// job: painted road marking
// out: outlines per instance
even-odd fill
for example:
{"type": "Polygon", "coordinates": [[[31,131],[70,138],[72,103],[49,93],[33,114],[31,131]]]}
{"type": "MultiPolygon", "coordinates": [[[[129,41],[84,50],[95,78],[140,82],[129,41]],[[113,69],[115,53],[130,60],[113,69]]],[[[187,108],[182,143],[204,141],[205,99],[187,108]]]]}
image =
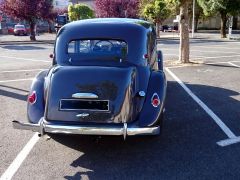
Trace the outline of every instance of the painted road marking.
{"type": "MultiPolygon", "coordinates": [[[[191,57],[190,60],[196,60],[209,59],[213,59],[224,58],[239,57],[240,57],[240,54],[235,54],[237,55],[225,56],[189,56],[191,57]],[[193,58],[195,59],[192,59],[193,58]]],[[[176,54],[163,54],[166,56],[177,56],[177,57],[180,55],[176,54]]]]}
{"type": "Polygon", "coordinates": [[[240,68],[240,66],[235,64],[231,62],[229,62],[227,63],[235,67],[240,68]]]}
{"type": "Polygon", "coordinates": [[[236,62],[240,62],[240,61],[222,61],[218,62],[208,62],[203,64],[216,64],[227,63],[231,62],[232,63],[236,62]]]}
{"type": "Polygon", "coordinates": [[[216,143],[218,144],[218,145],[223,147],[226,146],[231,145],[237,143],[239,143],[240,141],[240,137],[239,136],[235,138],[233,138],[222,140],[216,143]]]}
{"type": "Polygon", "coordinates": [[[224,58],[236,57],[240,57],[240,54],[236,55],[228,56],[213,56],[207,57],[197,58],[193,60],[206,59],[211,59],[224,58]]]}
{"type": "Polygon", "coordinates": [[[8,80],[4,80],[0,81],[0,83],[5,83],[12,82],[25,81],[29,81],[35,79],[33,78],[29,78],[25,79],[20,79],[8,80]]]}
{"type": "Polygon", "coordinates": [[[0,56],[0,58],[5,58],[14,59],[28,61],[41,62],[48,62],[48,63],[52,61],[41,60],[31,59],[25,58],[21,58],[9,56],[0,56]]]}
{"type": "MultiPolygon", "coordinates": [[[[174,54],[164,53],[163,56],[175,56],[179,57],[179,54],[174,54]]],[[[190,57],[195,58],[195,57],[198,58],[204,58],[204,56],[194,56],[190,55],[190,57]]]]}
{"type": "Polygon", "coordinates": [[[208,106],[204,103],[181,81],[169,68],[165,68],[165,69],[174,79],[192,98],[195,102],[200,105],[205,112],[211,117],[220,128],[228,137],[229,139],[227,140],[231,139],[231,144],[239,142],[240,141],[236,141],[237,137],[238,138],[225,124],[208,106]]]}
{"type": "Polygon", "coordinates": [[[225,49],[236,50],[234,49],[239,50],[239,47],[226,47],[226,43],[225,45],[212,45],[204,46],[206,45],[197,46],[193,46],[193,45],[190,47],[195,48],[195,47],[198,48],[205,48],[209,49],[212,48],[225,49]]]}
{"type": "MultiPolygon", "coordinates": [[[[204,63],[192,64],[194,65],[190,64],[186,64],[171,66],[167,66],[165,67],[170,69],[179,68],[192,66],[201,65],[210,65],[225,64],[230,64],[232,66],[240,68],[240,66],[233,63],[235,62],[239,63],[240,61],[225,61],[223,62],[212,62],[204,63]]],[[[163,61],[166,62],[170,62],[174,60],[165,60],[167,61],[163,61]]]]}
{"type": "Polygon", "coordinates": [[[0,180],[8,180],[12,179],[13,175],[16,173],[19,168],[30,152],[34,146],[38,141],[40,137],[39,138],[38,133],[35,133],[31,139],[28,142],[25,146],[20,152],[8,168],[3,174],[0,178],[0,180]]]}
{"type": "Polygon", "coordinates": [[[48,70],[46,69],[27,69],[25,70],[12,70],[4,71],[0,71],[0,73],[6,73],[19,72],[26,72],[37,71],[48,70]]]}
{"type": "MultiPolygon", "coordinates": [[[[201,50],[197,49],[199,50],[193,49],[193,47],[191,47],[190,50],[190,52],[198,52],[207,53],[205,52],[212,53],[219,53],[219,51],[209,50],[201,50]]],[[[166,51],[169,52],[173,51],[174,53],[177,49],[178,52],[178,49],[163,48],[159,48],[160,50],[164,50],[166,53],[166,51]]],[[[223,54],[233,54],[240,55],[239,52],[227,51],[225,52],[220,52],[223,54]]]]}

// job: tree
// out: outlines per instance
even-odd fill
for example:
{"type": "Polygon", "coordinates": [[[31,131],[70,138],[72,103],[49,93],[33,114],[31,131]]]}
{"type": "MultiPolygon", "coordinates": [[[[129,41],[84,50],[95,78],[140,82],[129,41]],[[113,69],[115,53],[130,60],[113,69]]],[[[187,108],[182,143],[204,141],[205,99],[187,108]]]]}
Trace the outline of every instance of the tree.
{"type": "Polygon", "coordinates": [[[222,38],[226,38],[226,32],[228,16],[230,15],[234,15],[240,12],[240,0],[198,0],[199,5],[203,8],[203,11],[206,16],[217,14],[219,13],[221,18],[221,26],[220,30],[221,36],[222,38]]]}
{"type": "Polygon", "coordinates": [[[156,28],[157,36],[159,36],[159,26],[162,25],[163,21],[168,18],[171,12],[166,1],[164,0],[154,0],[152,1],[143,1],[141,2],[140,11],[140,15],[141,15],[147,19],[155,23],[156,24],[156,28]]]}
{"type": "Polygon", "coordinates": [[[139,0],[96,0],[95,2],[95,6],[96,16],[99,17],[112,17],[129,18],[137,18],[138,16],[139,0]]]}
{"type": "Polygon", "coordinates": [[[183,63],[189,63],[189,25],[189,15],[188,11],[189,5],[192,0],[167,0],[169,4],[172,8],[170,9],[179,9],[180,13],[179,14],[180,18],[179,23],[180,39],[179,52],[179,61],[183,63]]]}
{"type": "Polygon", "coordinates": [[[35,32],[36,24],[37,20],[43,18],[41,17],[45,17],[48,12],[50,12],[53,7],[52,2],[52,0],[3,0],[0,5],[0,9],[3,13],[12,17],[17,18],[22,20],[26,20],[30,25],[30,40],[35,41],[36,41],[35,32]]]}
{"type": "Polygon", "coordinates": [[[73,5],[69,5],[68,9],[68,13],[70,21],[74,21],[84,19],[94,18],[95,17],[94,12],[90,7],[84,4],[77,4],[73,5]]]}
{"type": "MultiPolygon", "coordinates": [[[[194,32],[197,32],[198,28],[198,23],[199,19],[204,17],[203,9],[202,8],[198,3],[196,0],[195,7],[194,6],[195,10],[195,16],[194,20],[195,18],[194,25],[194,32]]],[[[193,13],[193,3],[191,3],[191,5],[189,9],[189,16],[191,17],[191,21],[192,23],[193,13]]]]}

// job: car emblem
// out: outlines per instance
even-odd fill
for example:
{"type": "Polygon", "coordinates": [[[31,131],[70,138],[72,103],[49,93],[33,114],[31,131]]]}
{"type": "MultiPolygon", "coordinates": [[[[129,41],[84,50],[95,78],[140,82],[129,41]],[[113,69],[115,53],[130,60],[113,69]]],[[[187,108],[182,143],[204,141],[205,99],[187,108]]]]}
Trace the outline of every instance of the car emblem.
{"type": "Polygon", "coordinates": [[[80,118],[84,118],[89,116],[89,114],[87,113],[80,113],[82,114],[77,114],[76,117],[80,118]]]}
{"type": "Polygon", "coordinates": [[[98,98],[98,95],[97,95],[93,93],[74,93],[76,94],[72,94],[73,99],[74,98],[83,99],[94,99],[98,98]]]}

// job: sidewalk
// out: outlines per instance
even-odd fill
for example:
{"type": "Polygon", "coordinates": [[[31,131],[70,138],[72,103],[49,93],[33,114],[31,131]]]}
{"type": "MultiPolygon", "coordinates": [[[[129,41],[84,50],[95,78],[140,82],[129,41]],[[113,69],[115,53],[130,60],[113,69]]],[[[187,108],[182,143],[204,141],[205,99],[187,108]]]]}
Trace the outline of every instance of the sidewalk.
{"type": "Polygon", "coordinates": [[[55,38],[56,38],[56,34],[55,33],[49,34],[51,33],[45,33],[43,34],[38,35],[40,36],[36,36],[36,41],[30,41],[30,37],[28,36],[20,36],[8,35],[4,35],[0,34],[0,44],[22,44],[20,43],[29,44],[36,44],[41,43],[54,44],[55,38]]]}

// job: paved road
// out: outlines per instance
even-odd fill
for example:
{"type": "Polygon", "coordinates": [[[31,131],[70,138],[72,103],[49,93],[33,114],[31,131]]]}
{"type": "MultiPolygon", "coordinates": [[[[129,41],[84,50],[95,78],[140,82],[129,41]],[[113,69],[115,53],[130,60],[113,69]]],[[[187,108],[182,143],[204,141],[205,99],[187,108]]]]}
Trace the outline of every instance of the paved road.
{"type": "MultiPolygon", "coordinates": [[[[189,66],[182,66],[172,62],[177,56],[178,40],[162,39],[159,44],[159,49],[163,50],[167,68],[166,72],[168,79],[168,93],[166,105],[166,116],[162,137],[130,137],[125,141],[120,137],[104,137],[100,138],[88,136],[54,136],[49,140],[43,138],[39,139],[14,175],[12,179],[144,179],[240,179],[240,174],[240,143],[231,144],[223,147],[216,144],[221,140],[229,139],[227,128],[237,137],[240,133],[240,94],[240,84],[239,77],[240,63],[239,42],[235,42],[212,40],[193,40],[191,44],[191,59],[202,63],[189,66]],[[224,129],[204,110],[197,103],[179,84],[174,77],[180,79],[189,89],[198,98],[225,124],[224,129]],[[175,76],[171,75],[167,72],[172,72],[175,76]]],[[[42,69],[50,67],[51,61],[48,56],[54,48],[50,45],[32,44],[28,45],[0,45],[0,114],[1,118],[0,129],[0,177],[5,172],[16,157],[32,137],[34,133],[11,129],[11,121],[15,119],[26,120],[26,96],[33,77],[42,69]]]]}

